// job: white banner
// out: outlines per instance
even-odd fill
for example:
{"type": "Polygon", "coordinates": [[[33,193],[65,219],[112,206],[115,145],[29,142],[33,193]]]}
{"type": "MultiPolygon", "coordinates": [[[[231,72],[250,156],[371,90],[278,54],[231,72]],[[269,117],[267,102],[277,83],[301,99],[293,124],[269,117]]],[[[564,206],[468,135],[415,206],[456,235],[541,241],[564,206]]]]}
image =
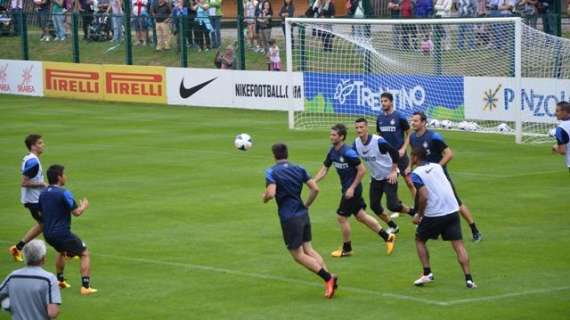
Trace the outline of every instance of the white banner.
{"type": "Polygon", "coordinates": [[[184,105],[214,107],[223,107],[247,109],[276,110],[303,110],[304,106],[303,90],[303,75],[299,72],[238,71],[230,70],[173,68],[167,68],[167,92],[168,104],[175,105],[184,105]]]}
{"type": "Polygon", "coordinates": [[[556,104],[561,101],[568,101],[570,97],[570,80],[535,78],[523,78],[519,92],[515,92],[515,79],[511,78],[491,77],[464,77],[464,86],[465,117],[469,119],[484,120],[513,121],[517,119],[517,108],[521,111],[521,121],[542,122],[548,123],[556,121],[555,114],[556,104]],[[517,98],[520,102],[517,107],[517,98]]]}
{"type": "Polygon", "coordinates": [[[42,75],[43,71],[41,62],[33,61],[5,60],[0,60],[0,93],[22,95],[43,96],[43,79],[42,75]]]}

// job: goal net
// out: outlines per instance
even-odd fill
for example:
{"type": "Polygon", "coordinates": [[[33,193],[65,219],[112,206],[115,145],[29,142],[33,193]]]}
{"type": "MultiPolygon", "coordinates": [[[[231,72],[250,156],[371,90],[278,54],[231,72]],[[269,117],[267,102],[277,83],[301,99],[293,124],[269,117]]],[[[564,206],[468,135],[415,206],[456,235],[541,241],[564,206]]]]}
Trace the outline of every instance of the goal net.
{"type": "Polygon", "coordinates": [[[409,117],[416,111],[424,111],[428,116],[431,126],[440,128],[484,132],[496,132],[515,135],[518,142],[550,142],[549,131],[556,126],[554,111],[557,102],[570,99],[570,40],[550,36],[525,25],[517,18],[430,19],[426,20],[322,19],[288,18],[286,22],[287,60],[287,71],[302,71],[304,75],[305,107],[303,111],[291,111],[289,116],[290,128],[310,128],[327,127],[337,122],[349,122],[362,115],[374,119],[381,110],[380,95],[384,92],[393,93],[395,108],[409,117]]]}

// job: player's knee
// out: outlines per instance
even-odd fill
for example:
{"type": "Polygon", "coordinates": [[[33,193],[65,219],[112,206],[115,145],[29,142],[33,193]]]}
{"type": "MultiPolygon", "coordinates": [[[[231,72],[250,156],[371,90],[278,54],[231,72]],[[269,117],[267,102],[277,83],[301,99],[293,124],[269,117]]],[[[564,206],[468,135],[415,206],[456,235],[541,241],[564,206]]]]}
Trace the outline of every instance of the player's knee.
{"type": "Polygon", "coordinates": [[[403,210],[403,206],[401,202],[399,201],[395,202],[392,202],[388,203],[388,209],[393,212],[402,212],[403,210]]]}
{"type": "Polygon", "coordinates": [[[372,203],[371,205],[371,209],[375,214],[379,216],[383,214],[384,213],[384,209],[381,205],[372,203]]]}

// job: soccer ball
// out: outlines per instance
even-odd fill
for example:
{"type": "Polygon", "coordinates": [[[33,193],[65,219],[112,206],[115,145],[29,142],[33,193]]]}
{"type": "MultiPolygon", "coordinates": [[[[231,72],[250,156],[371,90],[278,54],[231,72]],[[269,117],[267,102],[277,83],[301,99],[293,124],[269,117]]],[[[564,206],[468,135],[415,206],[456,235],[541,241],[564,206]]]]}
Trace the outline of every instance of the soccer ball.
{"type": "Polygon", "coordinates": [[[431,119],[428,124],[429,127],[434,128],[439,128],[441,125],[440,121],[436,119],[431,119]]]}
{"type": "Polygon", "coordinates": [[[506,123],[501,123],[496,127],[496,131],[499,132],[504,132],[502,133],[510,132],[512,131],[512,127],[511,129],[506,123]]]}
{"type": "Polygon", "coordinates": [[[445,129],[449,129],[453,128],[453,122],[449,120],[442,120],[441,123],[441,127],[445,129]]]}
{"type": "Polygon", "coordinates": [[[479,125],[477,123],[473,122],[468,122],[465,127],[464,130],[467,131],[476,131],[480,129],[479,125]]]}
{"type": "Polygon", "coordinates": [[[245,133],[240,133],[242,134],[237,135],[234,141],[235,146],[238,150],[245,151],[249,150],[252,146],[252,139],[250,135],[245,133]]]}
{"type": "Polygon", "coordinates": [[[1,309],[5,311],[10,311],[10,298],[8,297],[4,299],[1,302],[1,309]]]}
{"type": "Polygon", "coordinates": [[[548,135],[551,137],[555,137],[556,133],[556,128],[553,128],[548,131],[548,135]]]}

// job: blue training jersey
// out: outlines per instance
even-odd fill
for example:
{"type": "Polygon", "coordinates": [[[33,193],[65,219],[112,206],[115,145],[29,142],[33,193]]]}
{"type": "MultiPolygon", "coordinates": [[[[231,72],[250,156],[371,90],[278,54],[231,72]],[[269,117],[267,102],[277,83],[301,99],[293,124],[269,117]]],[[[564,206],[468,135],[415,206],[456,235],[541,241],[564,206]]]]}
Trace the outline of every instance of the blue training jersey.
{"type": "MultiPolygon", "coordinates": [[[[343,195],[352,184],[357,174],[357,168],[361,162],[355,150],[343,143],[343,146],[337,151],[334,146],[330,149],[323,163],[327,167],[333,165],[336,169],[340,179],[340,181],[343,195]]],[[[362,186],[360,183],[355,190],[355,195],[360,195],[362,191],[362,186]]]]}
{"type": "Polygon", "coordinates": [[[427,157],[426,160],[428,162],[435,163],[439,163],[443,157],[443,151],[448,147],[443,138],[442,135],[434,131],[428,129],[423,135],[419,136],[414,131],[410,136],[410,143],[412,150],[416,148],[423,148],[426,152],[427,157]]]}
{"type": "Polygon", "coordinates": [[[400,149],[404,143],[404,139],[405,131],[409,130],[410,128],[409,124],[406,118],[398,111],[394,111],[388,115],[382,112],[378,115],[376,122],[377,128],[377,133],[385,139],[391,145],[396,149],[400,149]]]}
{"type": "Polygon", "coordinates": [[[292,164],[286,161],[281,161],[270,168],[266,170],[266,185],[276,184],[276,196],[275,196],[278,208],[278,213],[281,221],[285,221],[294,217],[302,216],[308,214],[308,210],[304,205],[301,196],[303,185],[305,183],[311,178],[304,168],[300,166],[292,164]]]}
{"type": "Polygon", "coordinates": [[[71,224],[71,212],[78,206],[70,191],[58,186],[51,185],[42,192],[39,199],[44,227],[43,235],[47,238],[55,236],[68,234],[70,232],[71,224]]]}

